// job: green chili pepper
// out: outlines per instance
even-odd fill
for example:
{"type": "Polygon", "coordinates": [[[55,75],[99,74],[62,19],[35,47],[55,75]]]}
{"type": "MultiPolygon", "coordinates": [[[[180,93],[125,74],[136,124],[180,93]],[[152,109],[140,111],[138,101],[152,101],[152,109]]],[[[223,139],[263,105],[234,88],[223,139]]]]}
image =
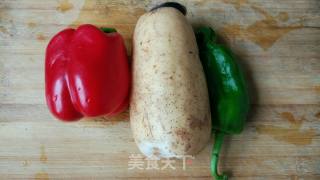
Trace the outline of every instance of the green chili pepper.
{"type": "Polygon", "coordinates": [[[215,134],[215,142],[212,150],[211,167],[211,172],[214,177],[219,180],[222,179],[228,179],[227,175],[224,174],[220,175],[217,170],[220,150],[223,142],[224,135],[235,134],[239,134],[243,129],[246,117],[248,113],[250,104],[246,83],[242,72],[239,66],[236,62],[232,53],[229,49],[222,45],[216,43],[217,38],[215,32],[209,27],[203,27],[196,30],[197,45],[198,43],[200,57],[205,73],[207,81],[209,93],[212,118],[213,130],[215,134]]]}

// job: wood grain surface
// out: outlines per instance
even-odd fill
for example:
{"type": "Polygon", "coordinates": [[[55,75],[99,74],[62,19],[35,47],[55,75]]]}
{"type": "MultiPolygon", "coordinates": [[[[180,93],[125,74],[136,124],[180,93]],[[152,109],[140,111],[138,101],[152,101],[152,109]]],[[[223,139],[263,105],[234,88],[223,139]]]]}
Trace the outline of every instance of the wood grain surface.
{"type": "MultiPolygon", "coordinates": [[[[130,131],[128,111],[112,119],[101,118],[87,119],[74,123],[63,123],[54,119],[46,108],[44,94],[44,58],[46,45],[54,34],[66,27],[75,27],[80,24],[89,23],[106,27],[115,27],[125,38],[129,54],[131,54],[132,33],[138,17],[155,5],[164,1],[148,0],[118,0],[45,0],[41,1],[31,0],[0,0],[0,179],[185,179],[211,179],[209,168],[211,142],[199,155],[186,161],[186,170],[183,169],[181,160],[174,160],[175,169],[146,169],[148,161],[143,159],[144,169],[129,169],[131,157],[139,153],[130,131]]],[[[221,42],[225,43],[234,51],[245,71],[249,82],[252,99],[252,109],[243,134],[227,137],[223,146],[220,167],[231,175],[231,179],[303,179],[312,180],[320,179],[320,0],[314,0],[185,0],[180,2],[188,8],[188,18],[194,27],[209,25],[218,32],[221,42]]],[[[158,161],[160,167],[163,162],[158,161]]]]}

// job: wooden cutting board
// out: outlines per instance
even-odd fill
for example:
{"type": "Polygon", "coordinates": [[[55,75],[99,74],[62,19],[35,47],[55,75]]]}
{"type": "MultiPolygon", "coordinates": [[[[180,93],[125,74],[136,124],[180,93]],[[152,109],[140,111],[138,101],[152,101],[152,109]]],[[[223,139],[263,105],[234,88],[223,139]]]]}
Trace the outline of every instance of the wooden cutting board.
{"type": "MultiPolygon", "coordinates": [[[[130,55],[132,33],[138,17],[153,6],[164,1],[148,0],[119,0],[59,0],[55,1],[17,0],[0,0],[0,179],[114,179],[118,178],[147,179],[210,179],[209,163],[211,142],[195,159],[187,159],[184,170],[180,159],[170,163],[175,169],[164,166],[167,161],[157,161],[158,168],[149,168],[151,162],[140,156],[130,131],[128,111],[112,119],[99,118],[72,123],[63,123],[54,119],[46,108],[44,94],[44,57],[46,44],[54,34],[66,27],[74,27],[83,23],[114,27],[125,37],[128,50],[130,55]],[[129,169],[135,162],[143,169],[129,169]]],[[[252,110],[243,134],[227,137],[222,150],[220,169],[229,172],[233,179],[320,179],[320,0],[191,0],[180,0],[188,9],[188,18],[194,27],[201,25],[209,25],[218,31],[221,41],[225,43],[234,51],[245,70],[249,82],[252,99],[252,110]]]]}

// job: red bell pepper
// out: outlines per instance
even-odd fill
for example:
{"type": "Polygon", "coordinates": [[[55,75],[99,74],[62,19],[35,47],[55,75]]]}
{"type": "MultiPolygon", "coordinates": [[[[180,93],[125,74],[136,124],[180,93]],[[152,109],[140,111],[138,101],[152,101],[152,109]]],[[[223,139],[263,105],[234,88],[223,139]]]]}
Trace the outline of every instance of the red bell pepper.
{"type": "Polygon", "coordinates": [[[66,29],[60,32],[52,38],[48,45],[46,50],[45,73],[45,91],[47,104],[51,112],[58,118],[62,120],[69,121],[80,119],[82,117],[92,117],[104,115],[110,116],[118,113],[124,110],[128,106],[129,85],[130,77],[128,61],[125,47],[123,39],[120,34],[113,29],[105,29],[101,30],[92,25],[83,25],[75,29],[66,29]]]}

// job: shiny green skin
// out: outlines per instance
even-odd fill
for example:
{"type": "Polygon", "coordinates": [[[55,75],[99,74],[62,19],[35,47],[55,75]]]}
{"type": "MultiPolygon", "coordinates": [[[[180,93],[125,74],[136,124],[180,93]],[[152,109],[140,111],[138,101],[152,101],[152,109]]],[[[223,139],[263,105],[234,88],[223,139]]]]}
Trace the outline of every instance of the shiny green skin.
{"type": "Polygon", "coordinates": [[[213,129],[215,134],[215,138],[211,155],[211,167],[210,167],[212,175],[216,180],[227,180],[228,176],[225,173],[219,174],[218,169],[219,156],[225,134],[238,134],[243,130],[245,121],[249,110],[250,105],[246,82],[245,81],[244,76],[231,51],[222,45],[216,43],[216,36],[213,30],[209,27],[202,27],[196,31],[196,35],[200,58],[205,72],[209,92],[213,129]]]}
{"type": "Polygon", "coordinates": [[[196,36],[199,49],[200,58],[205,72],[209,93],[212,117],[213,129],[228,134],[239,134],[243,129],[244,125],[249,109],[249,99],[246,82],[244,76],[231,51],[224,46],[216,43],[216,36],[214,31],[209,27],[204,27],[196,30],[196,36]]]}

